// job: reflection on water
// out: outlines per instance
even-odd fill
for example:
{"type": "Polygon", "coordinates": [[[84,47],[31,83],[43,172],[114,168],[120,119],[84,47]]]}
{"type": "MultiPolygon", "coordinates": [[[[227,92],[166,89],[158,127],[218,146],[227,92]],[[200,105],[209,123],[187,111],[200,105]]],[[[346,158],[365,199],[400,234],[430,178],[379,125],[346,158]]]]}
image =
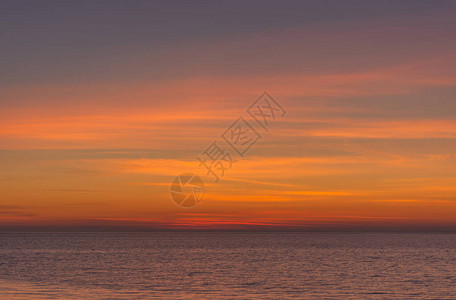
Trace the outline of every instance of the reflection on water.
{"type": "Polygon", "coordinates": [[[323,297],[346,298],[453,298],[456,284],[456,234],[350,234],[259,233],[79,233],[75,234],[0,234],[0,298],[38,299],[75,298],[213,298],[237,297],[252,298],[319,298],[323,297]]]}

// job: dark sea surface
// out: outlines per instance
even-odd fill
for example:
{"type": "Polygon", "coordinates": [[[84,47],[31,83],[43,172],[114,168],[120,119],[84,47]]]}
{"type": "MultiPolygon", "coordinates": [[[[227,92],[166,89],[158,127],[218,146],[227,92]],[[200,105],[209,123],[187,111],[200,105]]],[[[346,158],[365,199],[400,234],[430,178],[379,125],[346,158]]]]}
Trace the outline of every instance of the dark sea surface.
{"type": "Polygon", "coordinates": [[[365,299],[456,299],[456,234],[396,234],[276,233],[27,233],[7,234],[0,234],[0,299],[82,299],[134,299],[138,298],[193,299],[235,298],[254,299],[314,298],[365,299]]]}

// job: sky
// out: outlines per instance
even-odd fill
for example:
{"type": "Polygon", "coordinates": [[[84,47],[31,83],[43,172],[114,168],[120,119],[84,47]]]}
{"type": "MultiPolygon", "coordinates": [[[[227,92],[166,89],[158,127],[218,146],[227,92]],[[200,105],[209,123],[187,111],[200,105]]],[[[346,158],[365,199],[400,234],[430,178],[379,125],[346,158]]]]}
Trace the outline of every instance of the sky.
{"type": "Polygon", "coordinates": [[[0,230],[189,230],[193,229],[262,230],[456,230],[456,1],[421,1],[115,1],[0,1],[0,230]],[[174,178],[183,173],[197,174],[205,182],[204,200],[193,208],[181,208],[170,198],[170,185],[174,178]],[[261,136],[242,158],[220,137],[240,116],[261,136]],[[234,163],[217,182],[197,160],[214,141],[234,156],[234,163]],[[287,112],[269,123],[267,132],[246,111],[266,91],[287,112]]]}

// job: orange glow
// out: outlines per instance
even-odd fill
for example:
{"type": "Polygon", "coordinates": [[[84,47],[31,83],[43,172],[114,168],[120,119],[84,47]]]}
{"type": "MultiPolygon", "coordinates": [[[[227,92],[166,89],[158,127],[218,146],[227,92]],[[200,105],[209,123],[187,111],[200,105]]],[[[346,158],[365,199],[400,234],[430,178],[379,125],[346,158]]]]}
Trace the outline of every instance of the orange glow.
{"type": "Polygon", "coordinates": [[[456,125],[455,112],[456,60],[448,36],[426,36],[428,23],[437,26],[439,20],[456,20],[446,15],[425,17],[416,22],[405,19],[406,25],[394,20],[387,24],[371,20],[360,26],[349,23],[338,27],[292,28],[229,36],[207,42],[189,43],[185,49],[169,49],[167,70],[178,70],[178,76],[157,75],[147,68],[160,60],[128,48],[117,66],[134,66],[127,77],[120,69],[102,79],[90,81],[81,74],[73,80],[34,82],[18,81],[2,88],[2,99],[5,103],[0,112],[0,227],[17,226],[141,226],[161,229],[271,227],[307,228],[349,226],[357,227],[446,226],[456,229],[456,125]],[[195,159],[214,141],[222,141],[220,135],[239,116],[245,117],[262,136],[243,159],[239,156],[218,184],[195,159]],[[186,172],[198,173],[206,183],[206,196],[200,206],[185,210],[174,204],[169,198],[169,187],[173,177],[186,172]],[[285,117],[272,123],[267,134],[248,115],[245,110],[266,89],[288,111],[285,117]],[[181,65],[173,60],[192,61],[189,50],[201,64],[181,65]],[[422,39],[406,40],[409,34],[424,35],[422,39]],[[374,44],[366,45],[371,33],[376,37],[374,44]],[[222,71],[212,67],[226,63],[228,67],[222,71]],[[381,47],[396,49],[394,55],[381,47]],[[224,53],[219,58],[211,53],[224,53]]]}

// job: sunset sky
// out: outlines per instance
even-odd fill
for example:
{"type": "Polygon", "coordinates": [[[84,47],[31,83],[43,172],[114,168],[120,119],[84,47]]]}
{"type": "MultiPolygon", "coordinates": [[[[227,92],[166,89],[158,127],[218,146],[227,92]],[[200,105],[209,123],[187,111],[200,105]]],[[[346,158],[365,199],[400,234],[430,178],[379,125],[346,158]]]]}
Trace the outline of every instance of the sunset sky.
{"type": "Polygon", "coordinates": [[[7,1],[0,1],[0,230],[56,228],[89,229],[293,229],[308,230],[339,229],[362,230],[456,229],[456,1],[71,1],[7,1]],[[200,166],[197,158],[213,141],[222,141],[220,135],[241,115],[263,136],[243,158],[239,157],[217,184],[200,166]],[[174,176],[188,172],[199,174],[206,184],[204,201],[194,208],[180,208],[170,199],[169,188],[174,176]],[[248,118],[247,108],[266,90],[288,113],[270,124],[269,131],[264,131],[248,118]]]}

